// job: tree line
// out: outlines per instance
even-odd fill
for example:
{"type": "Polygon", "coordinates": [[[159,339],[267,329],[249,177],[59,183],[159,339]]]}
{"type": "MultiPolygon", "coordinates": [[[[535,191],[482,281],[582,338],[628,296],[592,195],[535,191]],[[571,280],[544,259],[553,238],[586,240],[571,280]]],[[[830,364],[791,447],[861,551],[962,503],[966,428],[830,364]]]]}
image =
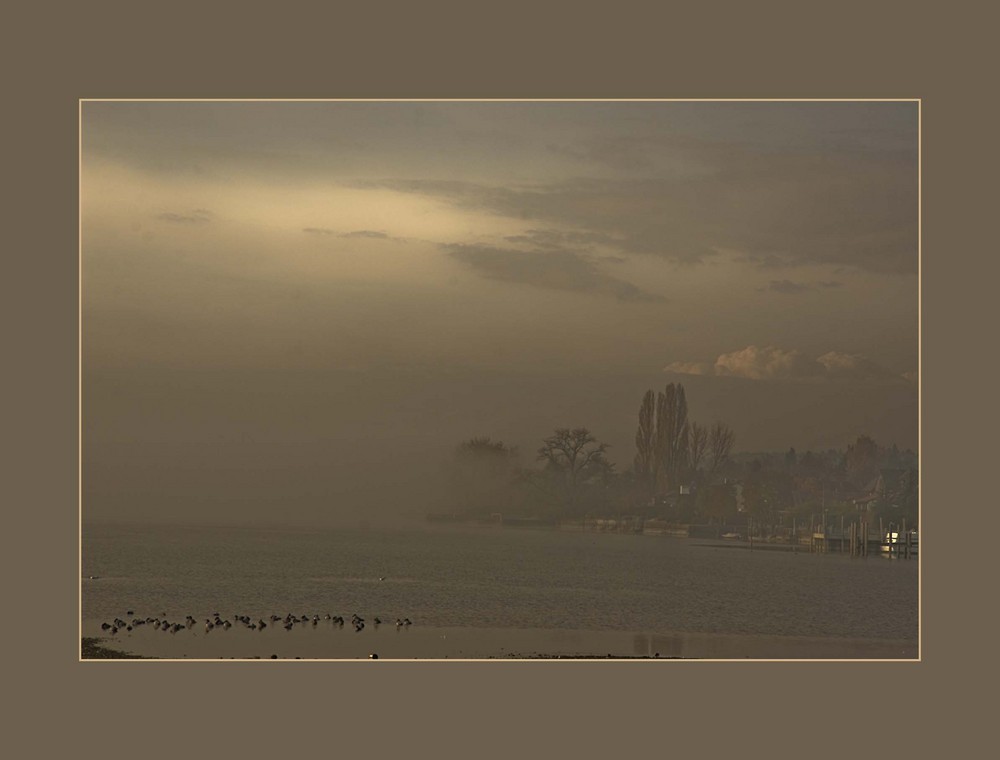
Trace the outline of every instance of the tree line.
{"type": "Polygon", "coordinates": [[[555,429],[534,453],[534,466],[527,465],[518,449],[485,436],[468,439],[456,447],[451,473],[453,513],[479,517],[497,513],[547,518],[628,515],[682,522],[726,523],[750,516],[776,524],[822,512],[835,516],[858,508],[858,504],[907,518],[915,525],[917,496],[916,454],[878,446],[868,435],[862,435],[844,451],[797,454],[793,447],[783,454],[734,455],[735,436],[729,425],[719,420],[707,425],[691,419],[684,385],[669,383],[662,391],[647,390],[640,402],[635,437],[635,452],[631,467],[619,472],[607,456],[609,445],[601,441],[586,427],[555,429]]]}

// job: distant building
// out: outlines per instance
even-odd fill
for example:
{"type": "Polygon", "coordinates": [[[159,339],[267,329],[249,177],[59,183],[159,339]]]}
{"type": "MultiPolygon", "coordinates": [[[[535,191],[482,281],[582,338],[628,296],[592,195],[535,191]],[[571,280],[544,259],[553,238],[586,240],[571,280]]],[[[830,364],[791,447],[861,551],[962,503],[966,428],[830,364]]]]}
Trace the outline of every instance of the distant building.
{"type": "Polygon", "coordinates": [[[883,468],[867,487],[865,495],[854,500],[855,506],[861,511],[868,513],[892,513],[897,511],[906,510],[911,500],[915,500],[916,496],[917,475],[916,470],[908,468],[883,468]]]}

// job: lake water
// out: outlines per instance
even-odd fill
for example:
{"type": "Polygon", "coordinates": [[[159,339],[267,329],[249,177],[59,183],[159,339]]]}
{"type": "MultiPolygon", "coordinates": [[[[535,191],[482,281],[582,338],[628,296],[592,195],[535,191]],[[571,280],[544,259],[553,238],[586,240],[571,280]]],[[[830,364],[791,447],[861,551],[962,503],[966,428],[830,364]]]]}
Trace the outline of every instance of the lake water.
{"type": "Polygon", "coordinates": [[[82,537],[82,635],[105,637],[107,645],[144,655],[174,658],[360,658],[376,651],[382,659],[528,657],[537,655],[744,658],[916,658],[918,627],[918,561],[747,549],[727,543],[653,536],[487,527],[416,527],[394,530],[86,525],[82,537]],[[182,623],[189,614],[199,623],[173,634],[142,625],[111,637],[99,626],[127,613],[182,623]],[[232,621],[237,614],[268,621],[265,630],[250,630],[237,621],[229,630],[206,629],[205,620],[216,613],[232,621]],[[270,616],[320,616],[318,624],[297,624],[288,632],[270,616]],[[366,619],[365,629],[356,633],[349,620],[354,613],[366,619]],[[345,616],[343,629],[324,616],[345,616]],[[396,627],[396,619],[409,618],[413,625],[396,627]]]}

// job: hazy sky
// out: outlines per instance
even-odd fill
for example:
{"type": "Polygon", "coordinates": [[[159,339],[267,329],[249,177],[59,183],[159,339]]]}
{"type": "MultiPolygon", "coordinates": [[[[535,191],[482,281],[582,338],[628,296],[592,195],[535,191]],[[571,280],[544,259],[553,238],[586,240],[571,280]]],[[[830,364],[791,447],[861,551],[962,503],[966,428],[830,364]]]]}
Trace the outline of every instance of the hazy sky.
{"type": "Polygon", "coordinates": [[[86,102],[83,106],[82,192],[84,515],[93,518],[308,520],[433,509],[438,476],[453,447],[464,438],[485,434],[521,446],[526,462],[553,427],[590,426],[622,470],[631,464],[636,415],[643,391],[679,381],[686,387],[692,419],[732,425],[738,450],[841,449],[863,432],[906,449],[917,447],[918,285],[918,114],[916,102],[732,102],[256,103],[86,102]]]}

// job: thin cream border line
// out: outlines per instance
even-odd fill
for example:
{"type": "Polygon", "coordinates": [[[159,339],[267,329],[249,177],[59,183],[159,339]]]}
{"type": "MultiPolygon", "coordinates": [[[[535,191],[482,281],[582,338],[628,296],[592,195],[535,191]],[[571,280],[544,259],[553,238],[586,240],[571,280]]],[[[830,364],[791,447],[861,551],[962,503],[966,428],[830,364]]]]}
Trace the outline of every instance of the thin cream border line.
{"type": "MultiPolygon", "coordinates": [[[[922,210],[922,101],[917,101],[918,113],[918,197],[917,201],[918,211],[918,331],[918,367],[917,374],[918,398],[918,524],[922,533],[922,485],[924,480],[922,453],[922,392],[923,388],[922,375],[922,210]]],[[[918,568],[918,661],[922,661],[923,626],[922,581],[922,561],[924,554],[922,547],[917,556],[918,568]]]]}
{"type": "Polygon", "coordinates": [[[78,102],[78,310],[77,314],[78,324],[78,471],[77,475],[78,501],[78,607],[79,660],[83,662],[82,589],[83,572],[82,531],[82,415],[83,411],[82,394],[82,359],[83,337],[82,310],[83,293],[82,282],[82,201],[83,195],[82,170],[83,162],[82,131],[83,101],[78,102]]]}
{"type": "MultiPolygon", "coordinates": [[[[362,102],[447,102],[470,103],[493,102],[542,103],[584,102],[789,102],[916,102],[918,109],[918,418],[918,498],[918,522],[922,523],[922,292],[922,98],[788,98],[493,98],[211,98],[78,98],[78,553],[79,574],[78,587],[78,631],[81,641],[78,662],[256,662],[255,658],[179,659],[160,658],[120,659],[83,659],[82,654],[82,328],[82,106],[84,102],[362,102]]],[[[916,658],[894,659],[859,658],[793,659],[745,659],[661,658],[665,662],[899,662],[922,662],[923,625],[922,614],[922,552],[918,552],[918,652],[916,658]]],[[[385,658],[385,662],[544,662],[551,661],[574,662],[647,662],[657,658],[567,658],[509,658],[483,659],[385,658]]],[[[365,659],[308,659],[260,660],[266,662],[365,662],[365,659]]]]}
{"type": "Polygon", "coordinates": [[[369,103],[392,102],[445,102],[468,103],[493,102],[536,103],[606,102],[611,103],[644,102],[784,102],[795,103],[820,102],[920,102],[921,98],[714,98],[193,98],[85,98],[79,100],[89,102],[289,102],[358,102],[369,103]]]}

